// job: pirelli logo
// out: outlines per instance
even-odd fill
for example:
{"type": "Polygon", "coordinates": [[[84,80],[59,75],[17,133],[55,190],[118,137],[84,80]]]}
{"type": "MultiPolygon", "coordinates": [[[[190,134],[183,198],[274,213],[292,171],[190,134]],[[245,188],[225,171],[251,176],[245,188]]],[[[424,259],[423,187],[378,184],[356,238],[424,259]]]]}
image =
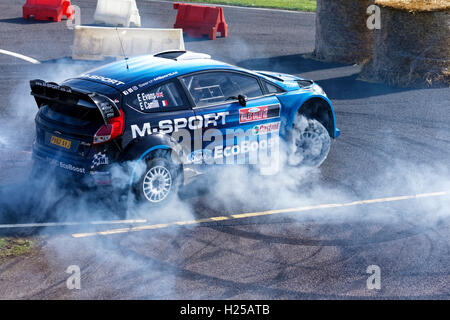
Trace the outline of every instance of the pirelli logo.
{"type": "Polygon", "coordinates": [[[244,108],[239,110],[239,123],[245,123],[280,117],[280,113],[281,105],[279,104],[270,105],[254,107],[244,108]]]}

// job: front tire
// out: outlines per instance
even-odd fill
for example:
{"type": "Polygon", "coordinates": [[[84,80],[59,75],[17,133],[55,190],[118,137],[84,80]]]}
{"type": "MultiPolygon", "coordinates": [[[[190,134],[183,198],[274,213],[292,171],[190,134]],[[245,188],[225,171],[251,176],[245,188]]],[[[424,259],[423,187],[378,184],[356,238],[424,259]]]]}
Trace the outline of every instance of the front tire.
{"type": "Polygon", "coordinates": [[[330,150],[331,144],[331,139],[326,128],[321,123],[315,119],[309,119],[303,116],[299,115],[295,120],[289,144],[289,150],[288,163],[292,166],[319,167],[326,159],[330,150]]]}

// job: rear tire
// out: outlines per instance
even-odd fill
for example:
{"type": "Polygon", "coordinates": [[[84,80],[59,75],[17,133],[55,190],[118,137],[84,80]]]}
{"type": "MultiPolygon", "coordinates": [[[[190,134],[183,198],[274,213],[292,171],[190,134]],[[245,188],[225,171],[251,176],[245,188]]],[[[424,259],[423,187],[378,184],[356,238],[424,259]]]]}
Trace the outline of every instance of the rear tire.
{"type": "Polygon", "coordinates": [[[181,177],[179,168],[166,156],[158,155],[147,160],[146,170],[134,186],[134,192],[138,201],[144,203],[148,203],[154,206],[164,205],[172,201],[176,196],[179,189],[181,177]]]}
{"type": "Polygon", "coordinates": [[[321,123],[315,119],[309,119],[300,115],[296,117],[292,131],[289,148],[288,162],[290,166],[319,167],[324,162],[328,155],[331,145],[331,139],[326,128],[321,123]]]}

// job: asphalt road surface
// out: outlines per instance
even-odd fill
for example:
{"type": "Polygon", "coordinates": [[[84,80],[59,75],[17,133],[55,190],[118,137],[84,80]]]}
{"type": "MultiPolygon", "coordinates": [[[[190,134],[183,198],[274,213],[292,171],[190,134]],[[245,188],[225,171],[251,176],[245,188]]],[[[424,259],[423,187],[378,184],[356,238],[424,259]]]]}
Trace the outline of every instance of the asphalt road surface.
{"type": "MultiPolygon", "coordinates": [[[[28,233],[37,238],[34,250],[28,255],[0,261],[0,299],[53,299],[57,298],[92,299],[117,298],[156,299],[256,299],[425,298],[449,299],[450,295],[450,197],[435,195],[414,199],[385,199],[391,197],[450,191],[450,92],[449,88],[421,89],[394,88],[358,80],[359,66],[319,62],[308,57],[314,48],[315,14],[226,7],[224,11],[229,27],[229,37],[213,40],[187,39],[187,49],[211,54],[214,58],[248,68],[286,72],[316,80],[327,92],[335,107],[337,120],[342,136],[334,142],[329,156],[319,170],[293,172],[262,178],[238,169],[226,171],[214,183],[202,185],[172,208],[163,208],[149,217],[141,207],[138,215],[148,220],[145,224],[185,221],[286,208],[346,203],[357,200],[384,199],[379,202],[266,215],[258,215],[220,221],[210,221],[113,234],[73,238],[72,234],[123,228],[132,224],[8,229],[0,229],[2,233],[28,233]],[[70,275],[65,272],[71,264],[81,268],[81,289],[68,290],[66,281],[70,275]],[[367,267],[377,265],[381,272],[381,289],[369,289],[367,267]]],[[[99,64],[71,60],[72,32],[62,23],[26,21],[21,18],[22,1],[0,0],[0,49],[22,54],[39,60],[42,64],[35,64],[0,53],[0,205],[9,212],[0,223],[11,223],[19,216],[27,216],[31,222],[63,206],[66,216],[52,217],[50,221],[85,221],[99,218],[80,196],[66,197],[63,192],[46,185],[34,187],[27,181],[31,144],[33,139],[35,104],[29,95],[28,80],[35,78],[60,81],[99,64]],[[40,202],[31,206],[24,205],[30,194],[42,196],[40,202]],[[48,194],[53,195],[51,204],[46,202],[48,194]]],[[[176,14],[170,2],[138,1],[143,27],[172,27],[176,14]]],[[[73,0],[81,9],[82,24],[92,24],[96,1],[73,0]]],[[[102,219],[111,219],[107,205],[102,210],[102,219]]]]}

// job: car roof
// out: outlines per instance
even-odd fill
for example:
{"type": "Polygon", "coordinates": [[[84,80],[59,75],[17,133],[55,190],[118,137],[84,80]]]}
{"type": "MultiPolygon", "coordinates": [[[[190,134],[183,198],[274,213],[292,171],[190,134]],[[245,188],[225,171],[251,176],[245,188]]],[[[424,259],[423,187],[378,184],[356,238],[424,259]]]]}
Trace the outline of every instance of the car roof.
{"type": "Polygon", "coordinates": [[[204,70],[225,69],[239,70],[244,71],[244,69],[211,59],[205,58],[192,58],[184,60],[170,59],[172,58],[157,57],[153,55],[144,55],[111,63],[89,71],[75,78],[92,81],[108,85],[120,90],[124,90],[131,87],[141,85],[141,87],[151,84],[155,84],[162,81],[181,75],[204,70]]]}

